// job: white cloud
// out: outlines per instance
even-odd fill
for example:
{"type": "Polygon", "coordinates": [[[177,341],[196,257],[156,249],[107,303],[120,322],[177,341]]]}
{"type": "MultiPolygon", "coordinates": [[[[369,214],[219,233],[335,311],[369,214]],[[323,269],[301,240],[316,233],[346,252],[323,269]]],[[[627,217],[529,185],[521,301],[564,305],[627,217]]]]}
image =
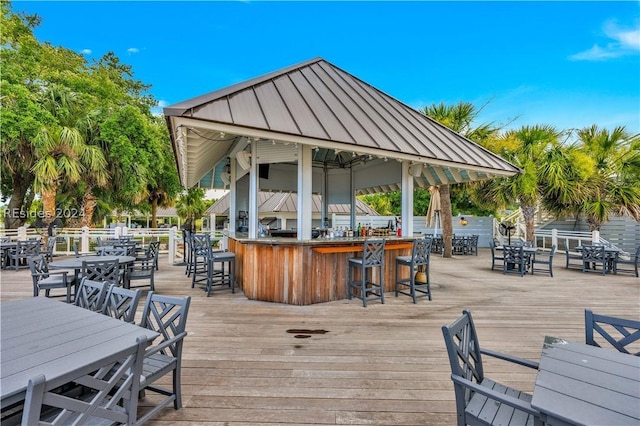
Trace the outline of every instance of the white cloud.
{"type": "Polygon", "coordinates": [[[604,33],[612,39],[617,41],[622,49],[626,49],[640,51],[640,26],[632,29],[625,29],[619,28],[615,22],[611,21],[604,24],[604,33]]]}
{"type": "Polygon", "coordinates": [[[640,51],[640,28],[639,24],[634,28],[620,28],[615,21],[608,21],[603,24],[603,33],[609,39],[607,44],[603,46],[596,44],[590,49],[571,55],[569,59],[574,60],[597,61],[606,60],[637,53],[640,51]]]}
{"type": "Polygon", "coordinates": [[[169,105],[168,104],[167,102],[163,100],[159,100],[157,106],[163,108],[169,105]]]}
{"type": "Polygon", "coordinates": [[[139,52],[139,49],[134,47],[127,49],[127,52],[130,54],[134,54],[139,52]]]}
{"type": "Polygon", "coordinates": [[[83,49],[79,52],[84,55],[88,55],[92,54],[92,50],[90,49],[83,49]]]}

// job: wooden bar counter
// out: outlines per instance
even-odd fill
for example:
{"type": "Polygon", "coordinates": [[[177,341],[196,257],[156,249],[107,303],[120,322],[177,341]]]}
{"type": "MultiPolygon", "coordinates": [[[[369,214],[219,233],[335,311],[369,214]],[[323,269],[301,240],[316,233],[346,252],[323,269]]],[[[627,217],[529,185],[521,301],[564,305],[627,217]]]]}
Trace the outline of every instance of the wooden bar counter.
{"type": "MultiPolygon", "coordinates": [[[[248,299],[299,305],[306,305],[348,298],[347,288],[348,274],[348,259],[361,256],[364,238],[349,238],[298,240],[291,238],[270,238],[248,239],[229,236],[229,250],[236,254],[236,280],[248,299]]],[[[414,237],[369,237],[385,239],[384,277],[386,291],[393,291],[395,287],[395,257],[402,255],[410,255],[414,237]]],[[[408,268],[403,268],[404,278],[408,275],[408,268]]]]}

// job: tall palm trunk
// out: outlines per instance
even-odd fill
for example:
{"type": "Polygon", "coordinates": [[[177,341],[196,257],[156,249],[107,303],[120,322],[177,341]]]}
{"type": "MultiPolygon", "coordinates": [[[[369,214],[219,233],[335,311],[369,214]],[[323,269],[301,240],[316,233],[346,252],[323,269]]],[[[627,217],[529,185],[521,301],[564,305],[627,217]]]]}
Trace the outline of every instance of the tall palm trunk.
{"type": "Polygon", "coordinates": [[[56,208],[56,204],[57,184],[53,184],[45,190],[44,188],[41,192],[43,207],[43,212],[44,216],[43,220],[45,225],[48,226],[55,218],[56,208]]]}
{"type": "Polygon", "coordinates": [[[83,217],[81,219],[81,226],[84,227],[84,226],[91,227],[93,220],[93,214],[98,201],[98,199],[93,195],[91,186],[86,191],[83,197],[82,210],[83,217]]]}
{"type": "Polygon", "coordinates": [[[151,228],[157,228],[157,217],[158,201],[158,197],[154,197],[152,198],[151,207],[152,220],[151,223],[151,228]]]}
{"type": "Polygon", "coordinates": [[[441,201],[441,218],[444,248],[443,257],[452,258],[452,237],[453,233],[452,224],[452,210],[449,185],[440,185],[439,189],[441,201]]]}
{"type": "Polygon", "coordinates": [[[534,223],[536,208],[535,206],[526,205],[522,205],[521,209],[525,222],[525,237],[526,241],[534,243],[534,223]]]}

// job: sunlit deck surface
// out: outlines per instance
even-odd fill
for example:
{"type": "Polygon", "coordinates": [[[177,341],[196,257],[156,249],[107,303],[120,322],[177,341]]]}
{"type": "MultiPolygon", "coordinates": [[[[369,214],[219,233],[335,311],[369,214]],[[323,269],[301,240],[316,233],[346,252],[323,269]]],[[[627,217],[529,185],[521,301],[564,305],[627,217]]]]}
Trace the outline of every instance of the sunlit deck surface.
{"type": "MultiPolygon", "coordinates": [[[[584,342],[584,308],[600,313],[638,319],[640,315],[640,280],[630,275],[602,275],[564,269],[564,252],[556,255],[553,279],[545,274],[521,277],[490,270],[490,251],[482,248],[478,256],[457,256],[448,260],[433,254],[431,269],[433,301],[420,300],[415,306],[409,297],[387,293],[384,305],[374,302],[364,309],[360,300],[343,300],[308,306],[297,306],[251,301],[240,292],[218,292],[207,298],[200,288],[192,289],[183,267],[170,265],[163,255],[156,279],[156,291],[167,295],[192,297],[187,327],[189,335],[185,341],[182,370],[183,410],[168,408],[149,424],[235,424],[306,424],[455,425],[454,395],[441,327],[458,317],[464,307],[472,311],[482,346],[539,361],[544,335],[551,335],[584,342]],[[326,334],[312,334],[307,338],[298,338],[287,330],[327,330],[326,334]]],[[[533,390],[535,371],[484,357],[486,376],[529,392],[533,390]]],[[[1,273],[1,301],[33,296],[30,272],[8,270],[1,273]]]]}

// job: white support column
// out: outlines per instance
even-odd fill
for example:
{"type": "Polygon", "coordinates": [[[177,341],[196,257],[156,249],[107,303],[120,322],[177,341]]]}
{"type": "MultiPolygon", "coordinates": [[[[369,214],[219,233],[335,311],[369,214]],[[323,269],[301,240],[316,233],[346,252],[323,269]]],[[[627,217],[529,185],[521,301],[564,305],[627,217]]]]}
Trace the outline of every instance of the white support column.
{"type": "Polygon", "coordinates": [[[350,199],[350,206],[351,204],[350,213],[350,228],[356,230],[357,225],[356,221],[357,213],[357,205],[354,180],[355,180],[355,175],[352,166],[350,169],[350,179],[349,183],[350,187],[349,189],[350,199]]]}
{"type": "Polygon", "coordinates": [[[312,150],[310,146],[300,144],[298,148],[298,201],[297,224],[297,240],[307,240],[311,239],[312,215],[312,150]]]}
{"type": "Polygon", "coordinates": [[[257,159],[256,160],[257,147],[257,143],[255,140],[250,143],[251,149],[251,158],[250,156],[251,163],[249,179],[249,200],[248,223],[248,236],[250,239],[254,239],[258,237],[258,185],[259,181],[257,159]]]}
{"type": "Polygon", "coordinates": [[[328,186],[328,168],[325,164],[323,167],[323,171],[322,190],[321,188],[322,196],[321,219],[321,228],[326,228],[325,219],[326,219],[328,223],[329,209],[329,202],[328,197],[329,199],[328,186]]]}
{"type": "Polygon", "coordinates": [[[551,231],[551,244],[556,246],[557,249],[559,247],[558,242],[558,230],[555,228],[554,227],[551,231]]]}
{"type": "Polygon", "coordinates": [[[229,210],[228,223],[229,221],[228,229],[233,235],[237,229],[237,206],[236,193],[237,189],[236,178],[236,161],[231,161],[230,165],[229,206],[229,210]]]}
{"type": "Polygon", "coordinates": [[[600,233],[598,230],[594,230],[593,232],[592,230],[592,243],[599,243],[600,241],[600,233]]]}
{"type": "Polygon", "coordinates": [[[409,174],[410,165],[408,161],[403,161],[402,164],[401,199],[401,204],[402,236],[413,236],[413,200],[414,180],[413,176],[409,174]]]}

